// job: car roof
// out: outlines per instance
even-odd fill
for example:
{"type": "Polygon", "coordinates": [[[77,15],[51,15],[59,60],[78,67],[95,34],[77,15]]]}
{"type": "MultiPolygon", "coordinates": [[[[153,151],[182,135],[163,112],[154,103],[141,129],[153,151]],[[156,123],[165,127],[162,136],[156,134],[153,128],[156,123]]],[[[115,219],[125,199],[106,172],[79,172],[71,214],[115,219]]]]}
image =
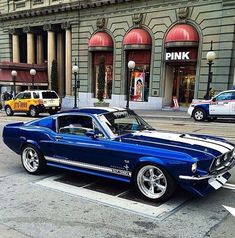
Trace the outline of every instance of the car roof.
{"type": "Polygon", "coordinates": [[[60,111],[60,113],[62,113],[77,112],[93,114],[97,114],[97,115],[106,113],[111,112],[123,111],[127,109],[115,107],[86,107],[84,108],[79,109],[75,109],[60,111]]]}
{"type": "Polygon", "coordinates": [[[53,90],[35,90],[31,89],[33,90],[26,90],[22,92],[56,92],[53,90]]]}

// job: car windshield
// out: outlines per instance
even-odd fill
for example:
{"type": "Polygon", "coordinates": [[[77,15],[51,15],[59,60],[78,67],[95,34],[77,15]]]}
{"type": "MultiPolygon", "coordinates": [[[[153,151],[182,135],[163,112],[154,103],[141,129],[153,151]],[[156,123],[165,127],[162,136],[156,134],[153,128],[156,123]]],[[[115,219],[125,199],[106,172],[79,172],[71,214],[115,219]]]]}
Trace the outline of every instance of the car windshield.
{"type": "Polygon", "coordinates": [[[111,136],[112,137],[120,136],[121,135],[138,131],[145,130],[154,130],[151,126],[140,117],[131,110],[124,110],[122,111],[110,112],[99,116],[100,120],[102,123],[106,128],[111,136]]]}

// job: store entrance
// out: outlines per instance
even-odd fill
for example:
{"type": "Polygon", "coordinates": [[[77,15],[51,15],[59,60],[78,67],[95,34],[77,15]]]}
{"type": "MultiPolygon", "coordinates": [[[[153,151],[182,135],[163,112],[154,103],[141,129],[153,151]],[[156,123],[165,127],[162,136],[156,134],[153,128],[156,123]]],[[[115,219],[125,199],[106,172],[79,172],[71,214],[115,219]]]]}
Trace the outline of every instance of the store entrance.
{"type": "Polygon", "coordinates": [[[172,97],[176,97],[180,106],[187,107],[192,101],[194,97],[195,83],[196,70],[196,66],[174,66],[173,69],[173,84],[172,97]]]}

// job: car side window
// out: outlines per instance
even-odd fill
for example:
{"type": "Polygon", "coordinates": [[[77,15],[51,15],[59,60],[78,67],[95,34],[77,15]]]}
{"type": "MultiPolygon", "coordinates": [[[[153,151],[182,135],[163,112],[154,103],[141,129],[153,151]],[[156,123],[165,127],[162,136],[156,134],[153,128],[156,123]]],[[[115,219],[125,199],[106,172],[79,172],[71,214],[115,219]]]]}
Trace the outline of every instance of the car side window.
{"type": "Polygon", "coordinates": [[[232,96],[232,93],[230,92],[226,92],[224,93],[223,93],[219,95],[216,97],[216,101],[231,100],[232,96]]]}
{"type": "Polygon", "coordinates": [[[85,136],[86,132],[87,132],[94,129],[93,128],[92,118],[88,116],[78,115],[70,115],[66,116],[62,116],[58,118],[58,132],[60,133],[73,134],[83,136],[85,136]]]}
{"type": "Polygon", "coordinates": [[[29,92],[25,93],[24,92],[23,99],[31,99],[31,93],[29,92]]]}
{"type": "Polygon", "coordinates": [[[39,93],[37,92],[33,92],[33,98],[35,99],[39,99],[39,93]]]}
{"type": "Polygon", "coordinates": [[[232,92],[231,100],[235,100],[235,92],[232,92]]]}
{"type": "Polygon", "coordinates": [[[24,95],[24,93],[19,93],[16,97],[15,99],[18,100],[19,99],[23,99],[24,95]]]}

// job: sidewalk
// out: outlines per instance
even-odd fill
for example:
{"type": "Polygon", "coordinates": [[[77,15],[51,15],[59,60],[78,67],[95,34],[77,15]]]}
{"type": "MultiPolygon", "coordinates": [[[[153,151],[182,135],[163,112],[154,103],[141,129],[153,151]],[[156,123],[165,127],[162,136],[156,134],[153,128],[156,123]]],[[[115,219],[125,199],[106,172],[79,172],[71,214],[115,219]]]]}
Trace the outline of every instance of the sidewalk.
{"type": "MultiPolygon", "coordinates": [[[[135,110],[134,110],[137,114],[144,118],[153,119],[157,119],[180,120],[191,120],[190,116],[186,113],[188,112],[184,110],[163,109],[164,110],[149,110],[137,109],[135,110]]],[[[0,118],[2,115],[6,116],[4,109],[0,110],[0,118]]],[[[62,111],[71,110],[71,108],[63,108],[62,111]]],[[[48,115],[50,114],[46,114],[44,115],[48,115]]]]}
{"type": "Polygon", "coordinates": [[[171,109],[167,110],[134,110],[136,113],[144,118],[160,119],[177,120],[191,120],[190,116],[186,113],[188,112],[184,110],[174,110],[171,109]]]}

